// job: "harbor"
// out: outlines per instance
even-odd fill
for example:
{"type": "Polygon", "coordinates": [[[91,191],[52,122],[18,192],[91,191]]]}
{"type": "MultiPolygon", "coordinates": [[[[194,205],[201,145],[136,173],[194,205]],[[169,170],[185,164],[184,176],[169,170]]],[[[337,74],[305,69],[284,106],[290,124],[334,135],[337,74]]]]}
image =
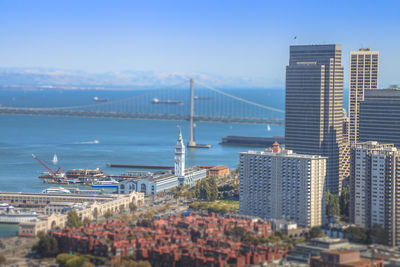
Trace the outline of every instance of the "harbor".
{"type": "MultiPolygon", "coordinates": [[[[174,165],[170,157],[173,152],[171,145],[176,139],[176,127],[179,122],[186,144],[189,138],[189,122],[138,120],[96,119],[65,117],[39,117],[2,115],[1,119],[2,125],[0,152],[0,174],[3,178],[0,182],[0,189],[11,191],[23,191],[38,192],[50,186],[43,183],[43,179],[37,179],[41,172],[47,171],[31,157],[32,152],[47,163],[53,169],[57,166],[61,166],[63,171],[74,169],[94,169],[99,168],[105,173],[121,175],[130,169],[117,168],[105,166],[107,162],[115,164],[174,165]],[[58,162],[55,166],[51,161],[56,153],[58,158],[58,162]],[[71,126],[80,131],[71,131],[71,126]],[[19,128],[12,127],[17,124],[19,128]],[[12,155],[7,151],[13,151],[12,155]]],[[[187,157],[187,163],[192,166],[197,165],[225,165],[233,168],[237,167],[237,153],[244,151],[246,147],[227,146],[218,144],[224,136],[276,136],[283,135],[283,127],[271,125],[271,131],[267,132],[266,125],[250,125],[222,123],[212,123],[196,122],[196,138],[199,143],[212,145],[212,149],[204,149],[188,150],[187,157]]],[[[104,90],[101,95],[96,91],[92,90],[72,91],[12,91],[2,90],[0,94],[1,104],[5,106],[12,105],[12,98],[15,97],[17,103],[24,105],[29,102],[33,107],[40,106],[44,101],[56,106],[79,104],[83,105],[93,103],[92,97],[96,96],[113,100],[142,94],[144,90],[129,92],[104,90]]],[[[277,103],[278,108],[284,107],[279,102],[284,97],[284,91],[274,90],[237,89],[227,92],[256,101],[262,99],[266,104],[277,103]]],[[[66,186],[73,185],[70,181],[66,186]]],[[[151,105],[157,107],[164,105],[151,105]]]]}

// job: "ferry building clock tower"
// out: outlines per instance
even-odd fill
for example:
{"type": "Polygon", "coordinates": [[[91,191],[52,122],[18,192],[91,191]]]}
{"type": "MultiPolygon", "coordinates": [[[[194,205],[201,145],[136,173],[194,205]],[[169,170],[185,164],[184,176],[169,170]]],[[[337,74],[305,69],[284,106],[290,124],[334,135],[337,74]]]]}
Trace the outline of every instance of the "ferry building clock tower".
{"type": "Polygon", "coordinates": [[[182,137],[181,130],[179,130],[179,134],[175,148],[175,166],[174,164],[175,175],[179,177],[178,178],[180,182],[184,180],[185,172],[185,148],[182,137]]]}

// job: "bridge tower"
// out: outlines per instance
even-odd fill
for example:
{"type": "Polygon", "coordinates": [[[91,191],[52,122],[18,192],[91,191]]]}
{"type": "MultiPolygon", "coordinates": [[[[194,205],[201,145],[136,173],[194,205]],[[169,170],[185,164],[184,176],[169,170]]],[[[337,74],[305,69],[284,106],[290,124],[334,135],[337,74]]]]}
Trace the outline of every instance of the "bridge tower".
{"type": "Polygon", "coordinates": [[[189,148],[211,148],[212,146],[208,144],[197,144],[194,137],[194,127],[195,129],[194,122],[194,105],[195,101],[194,94],[194,80],[192,77],[190,80],[190,114],[189,118],[190,122],[190,129],[189,140],[187,146],[189,148]]]}
{"type": "Polygon", "coordinates": [[[196,142],[194,138],[194,80],[192,77],[190,80],[190,131],[189,136],[188,147],[196,147],[196,142]]]}

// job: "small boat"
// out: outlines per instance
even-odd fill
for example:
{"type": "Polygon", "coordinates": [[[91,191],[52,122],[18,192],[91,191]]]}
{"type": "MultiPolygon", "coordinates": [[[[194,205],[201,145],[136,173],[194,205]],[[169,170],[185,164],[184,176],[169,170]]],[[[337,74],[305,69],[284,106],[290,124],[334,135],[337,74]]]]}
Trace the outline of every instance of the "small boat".
{"type": "Polygon", "coordinates": [[[180,105],[184,105],[184,102],[182,101],[172,100],[168,100],[162,101],[157,98],[153,98],[155,99],[152,99],[151,103],[154,104],[165,104],[180,105]]]}
{"type": "Polygon", "coordinates": [[[52,187],[48,188],[42,191],[42,193],[47,194],[71,194],[71,191],[62,187],[52,187]]]}
{"type": "Polygon", "coordinates": [[[104,181],[99,181],[93,184],[92,187],[118,187],[119,182],[115,180],[102,180],[104,181]]]}
{"type": "Polygon", "coordinates": [[[52,161],[54,165],[58,163],[58,158],[56,154],[54,154],[52,161]]]}
{"type": "Polygon", "coordinates": [[[100,98],[96,96],[94,98],[93,96],[93,101],[98,102],[107,102],[110,100],[107,98],[100,98]]]}
{"type": "Polygon", "coordinates": [[[270,132],[271,130],[271,128],[269,124],[267,126],[267,131],[270,132]]]}

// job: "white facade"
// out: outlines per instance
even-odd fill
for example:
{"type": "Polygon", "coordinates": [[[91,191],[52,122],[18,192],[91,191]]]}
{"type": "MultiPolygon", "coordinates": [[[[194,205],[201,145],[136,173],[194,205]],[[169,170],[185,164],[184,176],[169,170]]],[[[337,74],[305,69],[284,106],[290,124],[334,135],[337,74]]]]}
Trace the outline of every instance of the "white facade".
{"type": "Polygon", "coordinates": [[[326,157],[311,155],[294,154],[291,150],[285,150],[272,152],[265,151],[261,152],[251,151],[240,153],[240,213],[243,214],[257,216],[264,218],[273,218],[294,221],[300,225],[305,226],[316,226],[321,225],[324,215],[324,197],[326,170],[326,157]]]}
{"type": "Polygon", "coordinates": [[[352,159],[353,167],[351,180],[354,198],[352,200],[351,207],[353,211],[353,222],[360,227],[371,227],[375,224],[378,224],[385,228],[387,224],[388,217],[385,211],[387,207],[386,203],[390,193],[387,190],[387,184],[390,184],[394,174],[391,167],[393,164],[392,159],[398,152],[396,148],[391,144],[380,144],[374,141],[357,144],[353,149],[352,159]]]}
{"type": "Polygon", "coordinates": [[[361,227],[372,227],[377,224],[383,227],[389,233],[389,244],[396,246],[400,246],[400,220],[399,205],[400,188],[399,184],[400,170],[400,151],[392,144],[381,144],[375,141],[367,141],[369,142],[359,143],[352,149],[352,161],[350,185],[351,190],[350,195],[350,218],[352,222],[361,227]]]}
{"type": "Polygon", "coordinates": [[[368,48],[366,49],[359,49],[359,51],[350,51],[350,58],[349,101],[349,115],[350,121],[349,130],[349,141],[356,144],[359,140],[359,126],[360,106],[360,102],[364,101],[365,90],[378,89],[379,60],[379,51],[372,51],[368,48]]]}

